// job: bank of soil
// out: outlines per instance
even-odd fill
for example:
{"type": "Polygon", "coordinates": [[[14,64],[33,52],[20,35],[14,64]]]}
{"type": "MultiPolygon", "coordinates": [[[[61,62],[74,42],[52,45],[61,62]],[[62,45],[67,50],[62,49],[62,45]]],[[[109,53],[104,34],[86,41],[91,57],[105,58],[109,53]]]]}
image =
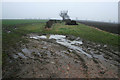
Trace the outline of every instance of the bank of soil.
{"type": "Polygon", "coordinates": [[[81,39],[80,37],[60,35],[43,35],[33,34],[29,34],[25,36],[22,37],[26,38],[27,41],[28,39],[28,43],[26,43],[18,42],[18,47],[14,48],[11,47],[8,51],[8,58],[4,61],[6,62],[3,66],[3,78],[11,78],[9,77],[18,78],[119,78],[118,67],[120,66],[120,62],[119,60],[120,56],[120,52],[119,51],[112,48],[107,45],[99,44],[81,39]]]}

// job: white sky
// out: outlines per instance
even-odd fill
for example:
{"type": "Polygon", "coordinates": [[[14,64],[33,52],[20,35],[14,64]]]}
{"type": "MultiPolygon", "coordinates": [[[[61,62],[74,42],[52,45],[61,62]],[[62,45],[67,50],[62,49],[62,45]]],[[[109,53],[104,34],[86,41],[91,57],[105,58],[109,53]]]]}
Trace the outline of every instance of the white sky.
{"type": "Polygon", "coordinates": [[[2,0],[2,2],[119,2],[120,0],[2,0]]]}
{"type": "MultiPolygon", "coordinates": [[[[4,2],[2,3],[2,18],[41,18],[44,19],[47,18],[60,18],[59,13],[61,10],[68,10],[69,12],[68,14],[70,16],[70,18],[72,18],[72,19],[76,19],[76,16],[79,20],[94,20],[94,21],[105,21],[105,22],[108,22],[111,21],[111,22],[118,22],[118,2],[117,2],[118,0],[89,0],[89,2],[85,2],[85,1],[88,1],[88,0],[79,0],[79,1],[84,1],[84,2],[70,2],[70,0],[69,0],[69,2],[39,2],[44,0],[24,0],[25,2],[16,2],[16,1],[23,1],[23,0],[3,0],[4,2]],[[6,1],[15,1],[15,2],[6,2],[6,1]],[[95,2],[90,2],[90,1],[95,1],[95,2]],[[99,2],[99,1],[104,1],[104,2],[99,2]],[[30,2],[30,1],[34,1],[34,2],[30,2]],[[106,2],[106,1],[110,1],[110,2],[106,2]],[[38,1],[38,2],[35,2],[35,1],[38,1]]],[[[55,0],[49,0],[49,1],[55,1],[55,0]]],[[[59,1],[63,1],[63,0],[59,0],[59,1]]],[[[74,0],[74,1],[78,1],[78,0],[74,0]]],[[[46,1],[48,1],[48,0],[46,0],[46,1]]],[[[68,0],[66,0],[66,1],[68,1],[68,0]]],[[[71,1],[73,1],[73,0],[71,0],[71,1]]]]}

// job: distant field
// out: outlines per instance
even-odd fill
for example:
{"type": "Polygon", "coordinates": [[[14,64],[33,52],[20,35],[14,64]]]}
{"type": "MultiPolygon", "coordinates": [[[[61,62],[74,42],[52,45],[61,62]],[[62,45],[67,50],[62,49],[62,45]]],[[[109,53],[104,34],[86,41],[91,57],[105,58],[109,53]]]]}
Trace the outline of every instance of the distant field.
{"type": "Polygon", "coordinates": [[[89,40],[90,41],[94,41],[94,42],[106,44],[114,46],[120,46],[118,42],[118,39],[120,39],[120,36],[113,34],[112,34],[108,32],[101,31],[91,27],[87,26],[83,24],[75,25],[72,26],[64,25],[64,23],[58,23],[54,25],[53,25],[52,29],[48,30],[47,30],[44,28],[46,23],[45,24],[46,20],[20,20],[14,21],[16,20],[3,20],[3,32],[2,36],[3,34],[2,40],[3,38],[3,45],[4,43],[3,47],[5,48],[6,46],[6,48],[11,46],[15,46],[15,43],[20,41],[27,42],[22,38],[21,37],[23,36],[30,33],[48,34],[57,34],[72,35],[78,36],[82,38],[83,39],[89,40]],[[17,28],[15,31],[13,24],[15,25],[19,24],[23,24],[25,23],[34,23],[34,25],[30,24],[20,25],[22,26],[17,26],[17,28]],[[12,31],[9,33],[5,32],[8,30],[12,31]],[[38,23],[41,22],[43,23],[38,23]],[[8,26],[7,28],[6,25],[8,26]],[[7,25],[12,25],[10,26],[7,25]]]}
{"type": "Polygon", "coordinates": [[[79,22],[83,24],[84,24],[98,28],[102,30],[106,31],[117,34],[120,34],[119,32],[120,30],[119,25],[114,23],[101,22],[91,21],[84,21],[80,20],[82,21],[77,21],[79,22]]]}
{"type": "Polygon", "coordinates": [[[27,19],[26,20],[22,19],[18,20],[16,19],[12,19],[8,20],[4,19],[3,21],[2,19],[2,24],[5,25],[13,25],[22,24],[35,23],[43,22],[47,22],[49,20],[33,20],[29,19],[31,20],[27,19]]]}

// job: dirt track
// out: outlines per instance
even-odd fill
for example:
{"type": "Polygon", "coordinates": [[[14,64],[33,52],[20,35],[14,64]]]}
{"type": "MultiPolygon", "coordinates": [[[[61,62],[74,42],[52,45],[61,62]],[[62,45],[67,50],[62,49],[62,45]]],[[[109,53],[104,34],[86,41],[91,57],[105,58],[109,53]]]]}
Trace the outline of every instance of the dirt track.
{"type": "Polygon", "coordinates": [[[119,52],[116,50],[114,50],[106,45],[98,44],[88,41],[83,40],[78,37],[70,36],[62,36],[59,38],[55,39],[53,38],[49,39],[50,35],[40,36],[36,38],[37,35],[35,34],[28,34],[27,36],[23,36],[30,42],[23,44],[25,43],[21,43],[16,49],[12,48],[10,49],[10,53],[12,53],[7,60],[8,64],[4,67],[3,68],[3,78],[13,77],[22,78],[118,78],[118,67],[120,66],[120,62],[119,60],[120,56],[120,52],[119,52]],[[65,40],[69,42],[64,42],[65,40]],[[76,41],[75,42],[75,43],[72,42],[76,41]],[[81,43],[78,42],[82,41],[81,42],[81,43]]]}

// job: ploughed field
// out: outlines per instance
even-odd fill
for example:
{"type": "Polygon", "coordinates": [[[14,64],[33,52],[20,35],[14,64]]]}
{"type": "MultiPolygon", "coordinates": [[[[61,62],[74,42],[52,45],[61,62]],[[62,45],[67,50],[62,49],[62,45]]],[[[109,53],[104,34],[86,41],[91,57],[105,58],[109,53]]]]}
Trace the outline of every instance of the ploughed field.
{"type": "Polygon", "coordinates": [[[119,30],[120,32],[119,24],[120,26],[120,24],[114,23],[101,22],[93,21],[84,21],[80,20],[82,21],[77,21],[83,24],[85,24],[93,27],[98,28],[102,30],[107,31],[112,33],[119,34],[120,36],[119,30]]]}
{"type": "Polygon", "coordinates": [[[102,31],[98,29],[92,28],[82,24],[71,26],[73,25],[64,25],[64,23],[57,23],[53,25],[51,29],[44,29],[46,20],[42,23],[40,19],[37,23],[31,21],[28,25],[28,23],[22,24],[15,24],[16,21],[10,20],[11,22],[7,21],[5,22],[11,23],[13,24],[5,24],[4,20],[3,22],[3,32],[2,37],[3,41],[2,45],[3,49],[2,54],[3,58],[2,59],[3,65],[2,63],[3,69],[3,78],[11,78],[9,77],[16,78],[119,78],[118,67],[120,66],[120,62],[119,60],[120,56],[120,52],[118,51],[118,47],[119,45],[118,40],[120,37],[119,35],[117,35],[102,31]]]}

